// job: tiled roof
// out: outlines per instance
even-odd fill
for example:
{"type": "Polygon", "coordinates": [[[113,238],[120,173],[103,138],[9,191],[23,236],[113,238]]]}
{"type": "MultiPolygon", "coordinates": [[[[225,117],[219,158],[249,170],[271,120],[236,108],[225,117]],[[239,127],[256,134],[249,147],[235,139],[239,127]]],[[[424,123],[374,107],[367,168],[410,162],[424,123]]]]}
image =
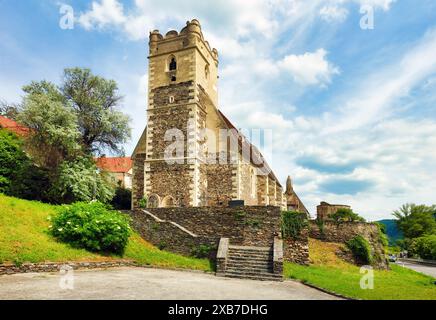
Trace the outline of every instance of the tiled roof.
{"type": "Polygon", "coordinates": [[[19,136],[25,136],[29,134],[30,130],[30,129],[17,123],[16,121],[10,119],[3,116],[0,116],[0,127],[12,132],[18,135],[19,136]]]}
{"type": "Polygon", "coordinates": [[[97,166],[97,167],[101,169],[109,172],[120,173],[127,173],[132,167],[132,161],[130,157],[101,157],[99,158],[95,158],[97,166]]]}

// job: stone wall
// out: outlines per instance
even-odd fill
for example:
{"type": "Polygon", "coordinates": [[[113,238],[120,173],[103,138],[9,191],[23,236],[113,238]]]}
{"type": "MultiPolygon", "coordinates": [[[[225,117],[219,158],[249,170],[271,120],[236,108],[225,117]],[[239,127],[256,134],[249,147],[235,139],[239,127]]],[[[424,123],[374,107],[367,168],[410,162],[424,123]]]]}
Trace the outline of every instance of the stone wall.
{"type": "Polygon", "coordinates": [[[232,177],[234,177],[235,165],[229,164],[209,164],[203,165],[207,171],[207,202],[209,206],[227,206],[229,201],[232,200],[233,185],[233,181],[232,177]]]}
{"type": "Polygon", "coordinates": [[[64,268],[76,270],[81,269],[100,269],[118,267],[137,266],[141,266],[134,261],[126,260],[113,260],[115,261],[91,262],[75,262],[53,263],[26,263],[18,266],[11,264],[0,264],[0,275],[12,274],[21,273],[30,273],[53,272],[58,272],[62,270],[68,270],[64,268]]]}
{"type": "Polygon", "coordinates": [[[144,154],[136,154],[133,159],[133,166],[132,189],[132,208],[138,207],[140,201],[144,196],[144,163],[146,155],[144,154]]]}
{"type": "Polygon", "coordinates": [[[388,268],[388,264],[385,257],[384,247],[381,241],[380,236],[379,229],[377,225],[373,223],[355,222],[342,222],[338,223],[330,221],[325,221],[320,225],[314,220],[310,220],[310,228],[309,237],[328,242],[344,243],[359,235],[365,238],[370,244],[374,258],[375,258],[374,265],[379,268],[388,268]]]}
{"type": "Polygon", "coordinates": [[[217,249],[220,238],[227,237],[232,245],[261,246],[272,246],[274,239],[280,232],[280,208],[276,207],[253,206],[236,208],[220,207],[161,208],[146,209],[151,215],[138,210],[131,213],[134,227],[144,239],[167,250],[187,255],[191,254],[201,243],[217,249]]]}
{"type": "Polygon", "coordinates": [[[283,257],[284,261],[295,263],[303,265],[308,265],[310,261],[309,258],[309,247],[308,240],[309,228],[304,228],[301,232],[299,236],[295,238],[291,238],[283,239],[283,244],[284,248],[283,253],[283,257]]]}

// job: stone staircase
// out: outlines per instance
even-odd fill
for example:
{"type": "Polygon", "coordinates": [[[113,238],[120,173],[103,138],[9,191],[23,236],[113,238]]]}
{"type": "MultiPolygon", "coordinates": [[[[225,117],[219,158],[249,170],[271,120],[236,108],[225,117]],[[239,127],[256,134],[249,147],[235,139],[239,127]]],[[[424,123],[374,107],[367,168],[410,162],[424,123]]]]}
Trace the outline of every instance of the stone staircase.
{"type": "Polygon", "coordinates": [[[270,247],[261,247],[241,246],[229,245],[226,258],[225,268],[222,270],[221,275],[226,277],[239,278],[258,280],[281,281],[283,280],[282,273],[274,273],[273,254],[273,249],[270,247]]]}

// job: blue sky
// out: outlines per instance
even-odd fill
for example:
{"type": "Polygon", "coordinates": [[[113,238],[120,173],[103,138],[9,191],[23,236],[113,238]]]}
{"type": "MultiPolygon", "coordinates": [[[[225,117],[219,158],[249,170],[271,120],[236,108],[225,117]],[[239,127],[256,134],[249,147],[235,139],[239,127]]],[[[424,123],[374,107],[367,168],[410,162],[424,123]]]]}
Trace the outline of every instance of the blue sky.
{"type": "Polygon", "coordinates": [[[436,13],[436,3],[431,0],[277,0],[167,1],[135,0],[129,1],[111,0],[77,1],[0,0],[0,98],[12,102],[21,101],[21,87],[31,81],[44,79],[59,83],[63,68],[75,66],[88,67],[95,73],[117,81],[124,99],[120,108],[132,117],[133,136],[125,151],[130,154],[145,124],[147,77],[148,32],[157,28],[163,33],[171,29],[179,30],[192,18],[200,19],[206,39],[220,52],[219,108],[240,128],[255,129],[273,129],[273,152],[270,157],[270,164],[283,183],[289,173],[293,177],[295,189],[313,214],[319,201],[350,204],[359,213],[371,220],[390,217],[391,212],[406,202],[436,204],[436,13]],[[63,30],[59,26],[61,4],[69,4],[74,10],[75,21],[73,30],[63,30]],[[360,27],[360,7],[369,5],[374,11],[374,29],[365,30],[360,27]]]}

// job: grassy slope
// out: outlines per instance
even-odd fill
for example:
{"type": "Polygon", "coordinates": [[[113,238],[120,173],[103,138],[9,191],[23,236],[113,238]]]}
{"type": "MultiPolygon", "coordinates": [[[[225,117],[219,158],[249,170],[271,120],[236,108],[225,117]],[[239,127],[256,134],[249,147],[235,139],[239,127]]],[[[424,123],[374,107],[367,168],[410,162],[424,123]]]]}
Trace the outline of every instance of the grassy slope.
{"type": "Polygon", "coordinates": [[[56,206],[50,205],[8,197],[0,194],[0,263],[47,262],[80,261],[97,261],[117,259],[129,259],[144,264],[174,268],[185,268],[210,271],[212,267],[207,259],[197,259],[185,257],[160,250],[145,241],[136,234],[132,235],[123,257],[117,256],[104,256],[81,249],[73,248],[66,244],[55,241],[47,232],[50,222],[47,217],[56,213],[56,206]]]}
{"type": "Polygon", "coordinates": [[[312,264],[308,267],[298,265],[289,263],[285,263],[285,277],[292,278],[302,280],[302,281],[348,297],[363,299],[385,300],[396,299],[436,299],[436,285],[432,283],[436,280],[435,279],[396,265],[392,265],[391,271],[374,270],[374,289],[370,289],[364,290],[360,288],[360,280],[362,276],[360,273],[360,268],[344,261],[337,257],[335,253],[341,245],[332,243],[325,243],[310,238],[309,249],[312,264]]]}

